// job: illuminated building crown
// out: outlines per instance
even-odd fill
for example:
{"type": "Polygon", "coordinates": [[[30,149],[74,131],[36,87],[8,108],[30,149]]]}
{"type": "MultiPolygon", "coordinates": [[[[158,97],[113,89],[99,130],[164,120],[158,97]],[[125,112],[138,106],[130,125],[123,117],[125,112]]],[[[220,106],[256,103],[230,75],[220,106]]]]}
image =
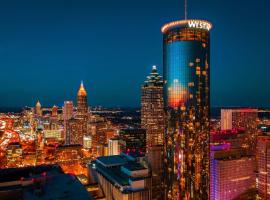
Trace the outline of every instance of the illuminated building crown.
{"type": "Polygon", "coordinates": [[[154,67],[153,65],[152,70],[149,76],[147,76],[147,78],[145,82],[144,83],[144,87],[153,86],[161,86],[163,85],[163,81],[162,78],[157,71],[157,69],[155,65],[154,67]]]}
{"type": "Polygon", "coordinates": [[[83,82],[81,82],[81,84],[77,94],[79,96],[87,96],[87,93],[84,87],[83,82]]]}
{"type": "Polygon", "coordinates": [[[36,104],[36,107],[41,107],[41,104],[39,100],[38,100],[36,104]]]}

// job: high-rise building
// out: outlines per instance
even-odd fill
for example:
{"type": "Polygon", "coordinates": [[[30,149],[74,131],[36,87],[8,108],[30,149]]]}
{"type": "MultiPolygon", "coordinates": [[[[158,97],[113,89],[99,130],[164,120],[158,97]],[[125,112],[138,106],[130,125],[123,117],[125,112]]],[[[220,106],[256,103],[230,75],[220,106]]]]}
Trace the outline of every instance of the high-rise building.
{"type": "Polygon", "coordinates": [[[120,147],[120,152],[126,153],[129,154],[134,154],[145,155],[146,153],[146,133],[145,129],[132,128],[128,128],[126,129],[121,129],[119,135],[120,139],[119,143],[120,147]]]}
{"type": "Polygon", "coordinates": [[[42,109],[40,101],[39,100],[36,104],[35,109],[35,114],[38,116],[42,116],[42,109]]]}
{"type": "Polygon", "coordinates": [[[163,195],[162,194],[163,190],[161,186],[162,169],[163,155],[163,142],[165,127],[164,111],[163,90],[163,82],[162,78],[157,71],[156,66],[153,66],[152,71],[144,83],[141,89],[141,125],[146,131],[147,157],[147,159],[151,168],[152,172],[153,183],[152,188],[152,199],[162,199],[163,195]]]}
{"type": "Polygon", "coordinates": [[[260,197],[264,199],[270,199],[270,136],[260,136],[258,138],[257,151],[257,155],[258,175],[258,192],[260,197]]]}
{"type": "Polygon", "coordinates": [[[64,102],[63,111],[63,120],[66,121],[72,118],[73,116],[73,102],[71,101],[66,101],[64,102]]]}
{"type": "Polygon", "coordinates": [[[71,118],[73,119],[68,120],[67,123],[67,129],[66,140],[66,144],[78,144],[83,145],[83,141],[85,134],[85,127],[84,129],[85,124],[83,120],[79,119],[71,118]]]}
{"type": "Polygon", "coordinates": [[[211,151],[210,173],[211,177],[210,178],[211,182],[210,187],[210,200],[219,200],[248,199],[255,199],[251,197],[255,189],[256,182],[255,179],[255,157],[246,155],[246,153],[239,150],[228,150],[225,143],[219,146],[221,147],[225,145],[225,149],[219,150],[215,147],[217,151],[211,151]]]}
{"type": "Polygon", "coordinates": [[[68,131],[68,124],[69,126],[68,122],[73,116],[73,102],[71,101],[65,101],[64,104],[63,109],[63,113],[64,129],[64,134],[65,142],[66,144],[70,144],[70,131],[68,131]]]}
{"type": "Polygon", "coordinates": [[[210,30],[212,26],[209,22],[202,20],[191,20],[181,20],[168,23],[163,26],[161,30],[163,34],[163,47],[164,99],[166,111],[166,126],[164,156],[164,181],[165,199],[209,199],[209,100],[209,89],[210,47],[210,30]]]}
{"type": "Polygon", "coordinates": [[[255,155],[256,147],[258,132],[257,128],[258,122],[258,111],[259,110],[255,109],[243,108],[245,109],[222,109],[221,112],[221,130],[237,129],[241,129],[245,130],[246,140],[245,138],[246,142],[247,149],[255,155]]]}
{"type": "Polygon", "coordinates": [[[83,82],[81,82],[81,84],[77,94],[77,113],[76,117],[79,118],[83,118],[87,117],[88,111],[88,110],[87,93],[84,87],[83,82]]]}
{"type": "Polygon", "coordinates": [[[58,107],[54,105],[52,108],[52,117],[57,117],[58,115],[58,107]]]}
{"type": "Polygon", "coordinates": [[[117,137],[109,139],[108,146],[108,154],[109,156],[118,155],[120,154],[119,139],[120,138],[117,137]]]}
{"type": "Polygon", "coordinates": [[[148,77],[147,75],[147,79],[144,83],[141,89],[141,122],[142,128],[146,129],[147,147],[159,145],[163,145],[164,123],[164,114],[163,91],[163,82],[161,77],[157,71],[156,66],[153,66],[152,71],[148,77]]]}
{"type": "Polygon", "coordinates": [[[256,109],[221,109],[221,130],[227,130],[243,128],[244,129],[256,129],[257,127],[258,110],[256,109]]]}
{"type": "MultiPolygon", "coordinates": [[[[78,127],[82,128],[81,129],[81,132],[77,132],[80,136],[77,137],[83,138],[84,136],[88,136],[87,131],[88,112],[87,94],[87,93],[84,87],[83,83],[82,81],[79,89],[77,93],[77,111],[76,118],[78,122],[78,127]]],[[[84,143],[80,143],[78,144],[82,144],[84,143]]]]}

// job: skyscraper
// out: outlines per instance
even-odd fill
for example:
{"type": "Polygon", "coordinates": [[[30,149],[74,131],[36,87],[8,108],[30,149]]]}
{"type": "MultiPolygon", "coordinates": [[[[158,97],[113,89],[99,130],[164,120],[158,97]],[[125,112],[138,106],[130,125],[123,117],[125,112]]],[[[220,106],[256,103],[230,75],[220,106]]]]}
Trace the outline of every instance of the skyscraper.
{"type": "Polygon", "coordinates": [[[36,104],[35,109],[35,114],[39,116],[42,116],[42,110],[40,101],[39,100],[36,104]]]}
{"type": "MultiPolygon", "coordinates": [[[[240,150],[229,150],[226,146],[226,150],[221,150],[211,151],[210,167],[211,171],[211,182],[210,186],[211,186],[210,200],[222,200],[245,199],[249,199],[243,197],[247,197],[251,198],[255,189],[255,157],[248,155],[240,150]]],[[[225,146],[227,144],[222,144],[218,146],[225,146]]]]}
{"type": "Polygon", "coordinates": [[[257,142],[258,130],[257,131],[258,119],[258,110],[256,109],[243,108],[241,109],[222,109],[221,112],[221,129],[223,130],[236,129],[241,129],[245,130],[246,134],[245,135],[245,142],[247,150],[251,152],[254,156],[255,154],[256,146],[257,142]]]}
{"type": "Polygon", "coordinates": [[[77,112],[74,119],[70,119],[68,122],[68,131],[69,133],[68,134],[70,138],[70,143],[73,144],[79,144],[83,145],[83,140],[84,136],[87,136],[87,128],[88,112],[87,93],[84,87],[83,83],[82,81],[79,89],[77,93],[77,112]]]}
{"type": "Polygon", "coordinates": [[[157,71],[156,66],[153,66],[152,71],[145,82],[141,89],[141,122],[142,128],[146,129],[147,147],[159,145],[163,145],[164,123],[164,114],[163,91],[163,82],[157,71]]]}
{"type": "Polygon", "coordinates": [[[144,83],[141,89],[141,125],[146,131],[147,156],[148,161],[150,165],[152,172],[153,183],[152,188],[152,199],[162,199],[163,195],[162,194],[163,191],[161,187],[162,168],[163,156],[163,140],[165,128],[164,114],[163,87],[163,82],[162,78],[157,71],[156,66],[153,66],[152,71],[144,83]]]}
{"type": "Polygon", "coordinates": [[[164,179],[165,199],[209,199],[209,98],[210,36],[210,30],[212,26],[209,22],[201,20],[179,20],[164,25],[161,30],[163,34],[163,51],[164,93],[164,97],[166,112],[166,126],[164,156],[164,179]]]}
{"type": "Polygon", "coordinates": [[[63,114],[64,128],[64,132],[65,142],[66,144],[70,144],[70,131],[68,131],[68,122],[73,116],[73,102],[71,101],[65,101],[64,103],[63,110],[63,114]]]}
{"type": "Polygon", "coordinates": [[[52,117],[57,117],[58,113],[58,108],[55,104],[52,108],[52,117]]]}
{"type": "Polygon", "coordinates": [[[77,113],[76,117],[79,118],[83,118],[87,117],[88,111],[87,94],[87,93],[84,87],[83,82],[81,82],[81,84],[77,94],[77,113]]]}
{"type": "Polygon", "coordinates": [[[270,136],[266,136],[264,135],[265,136],[259,136],[258,138],[257,151],[257,155],[258,175],[258,192],[260,197],[264,199],[270,199],[270,153],[270,136]]]}
{"type": "Polygon", "coordinates": [[[73,102],[71,101],[66,101],[64,102],[63,111],[63,119],[64,121],[67,120],[71,119],[73,116],[73,102]]]}

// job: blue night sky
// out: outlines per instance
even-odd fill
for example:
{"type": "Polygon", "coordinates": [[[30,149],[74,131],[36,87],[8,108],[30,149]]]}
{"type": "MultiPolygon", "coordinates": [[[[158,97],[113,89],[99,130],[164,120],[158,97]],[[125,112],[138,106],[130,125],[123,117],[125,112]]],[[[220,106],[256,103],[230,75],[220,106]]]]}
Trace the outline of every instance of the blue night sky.
{"type": "MultiPolygon", "coordinates": [[[[89,104],[93,105],[133,107],[140,105],[140,87],[154,64],[162,71],[162,36],[159,30],[164,23],[183,18],[183,0],[61,0],[34,0],[16,1],[0,1],[0,106],[33,106],[38,98],[44,106],[62,105],[64,100],[75,100],[80,81],[84,80],[85,86],[88,92],[89,104]]],[[[216,106],[270,106],[270,66],[269,62],[270,32],[270,14],[269,10],[270,4],[269,0],[225,0],[190,0],[188,17],[206,19],[212,22],[214,26],[211,37],[211,105],[216,106]]]]}

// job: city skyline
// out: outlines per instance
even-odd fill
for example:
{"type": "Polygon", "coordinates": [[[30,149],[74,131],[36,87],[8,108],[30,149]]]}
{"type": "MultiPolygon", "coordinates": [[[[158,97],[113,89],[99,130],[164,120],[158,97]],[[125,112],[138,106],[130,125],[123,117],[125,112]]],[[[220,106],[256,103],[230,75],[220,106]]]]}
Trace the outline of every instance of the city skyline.
{"type": "MultiPolygon", "coordinates": [[[[140,101],[139,97],[141,84],[153,65],[157,65],[159,71],[162,75],[162,50],[160,28],[163,23],[184,18],[183,2],[178,0],[164,1],[134,1],[124,2],[120,0],[115,2],[103,1],[109,6],[105,7],[98,2],[87,3],[83,1],[77,3],[56,1],[36,2],[28,1],[24,3],[3,3],[0,16],[4,19],[0,24],[2,28],[0,35],[0,63],[3,75],[0,82],[5,87],[0,88],[1,96],[0,106],[14,107],[33,106],[39,99],[44,106],[62,105],[65,100],[75,100],[78,85],[82,79],[89,94],[89,106],[101,105],[106,106],[139,107],[140,101]],[[116,32],[110,31],[115,27],[119,28],[116,32]],[[132,80],[131,76],[138,78],[132,80]]],[[[270,71],[264,63],[269,42],[265,40],[270,31],[269,27],[262,25],[267,23],[267,8],[268,2],[262,0],[261,3],[254,4],[250,1],[240,2],[217,2],[205,1],[203,5],[197,0],[189,1],[188,12],[188,18],[203,18],[211,21],[213,25],[211,45],[211,106],[269,106],[270,95],[265,92],[264,86],[267,85],[267,75],[270,71]],[[254,40],[253,35],[259,31],[261,36],[254,40]],[[254,49],[260,49],[258,54],[254,49]],[[249,29],[248,33],[245,28],[249,29]]]]}
{"type": "Polygon", "coordinates": [[[0,67],[0,95],[0,200],[62,199],[81,200],[105,199],[110,200],[259,200],[270,199],[270,91],[267,87],[270,68],[265,64],[269,45],[268,7],[270,3],[262,0],[255,3],[250,0],[245,1],[177,0],[114,0],[57,0],[23,1],[0,3],[0,67]]]}

